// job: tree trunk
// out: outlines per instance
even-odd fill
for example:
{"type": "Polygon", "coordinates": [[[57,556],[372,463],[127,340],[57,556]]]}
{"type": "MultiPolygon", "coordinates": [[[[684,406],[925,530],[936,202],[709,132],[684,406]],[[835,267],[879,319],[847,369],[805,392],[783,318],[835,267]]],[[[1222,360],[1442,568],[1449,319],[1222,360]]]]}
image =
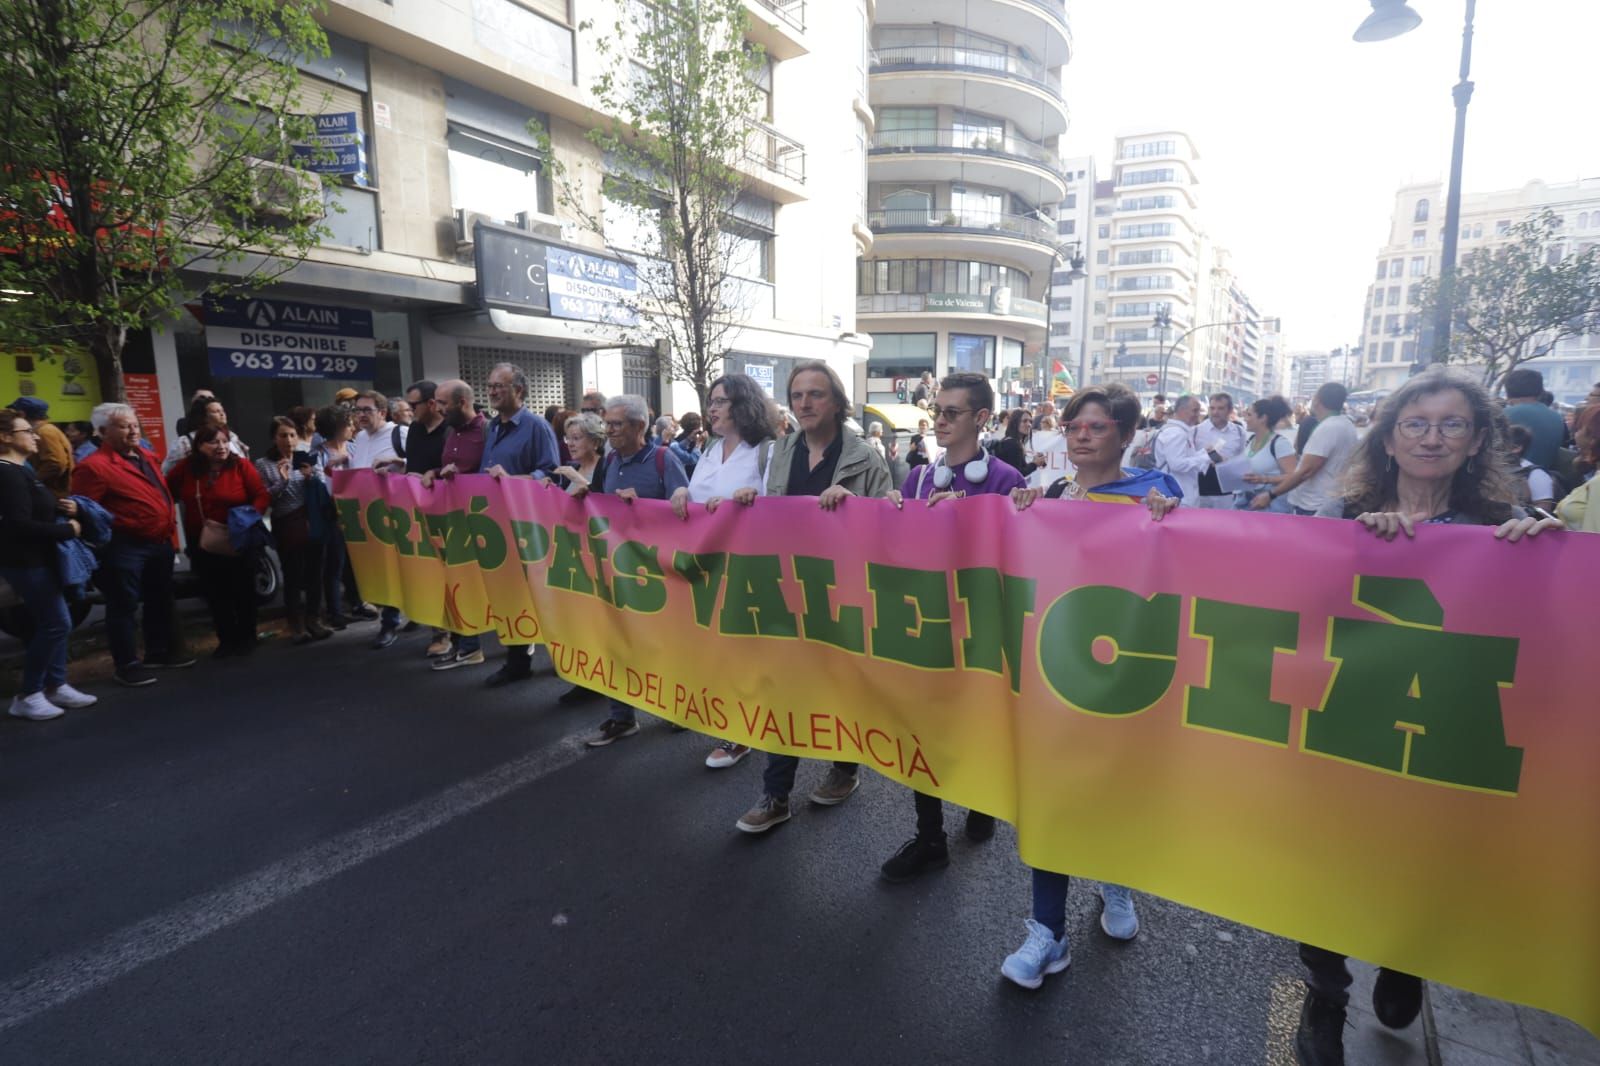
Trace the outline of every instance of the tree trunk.
{"type": "Polygon", "coordinates": [[[126,402],[121,358],[126,342],[126,327],[120,324],[104,322],[96,325],[90,336],[90,347],[98,370],[103,402],[122,403],[126,402]]]}

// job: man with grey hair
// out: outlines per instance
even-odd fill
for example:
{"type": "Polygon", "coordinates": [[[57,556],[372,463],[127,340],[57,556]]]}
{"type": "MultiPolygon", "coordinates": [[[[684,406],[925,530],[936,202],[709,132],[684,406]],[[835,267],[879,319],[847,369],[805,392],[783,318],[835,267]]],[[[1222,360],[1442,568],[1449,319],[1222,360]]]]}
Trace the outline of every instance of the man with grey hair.
{"type": "MultiPolygon", "coordinates": [[[[604,414],[604,427],[611,450],[604,460],[606,472],[602,491],[630,502],[639,498],[667,500],[677,488],[687,488],[688,480],[682,465],[667,445],[648,440],[648,408],[643,398],[636,395],[624,395],[609,399],[604,414]]],[[[590,747],[602,747],[638,732],[635,708],[613,698],[609,717],[586,743],[590,747]]]]}
{"type": "Polygon", "coordinates": [[[91,417],[102,433],[103,445],[73,470],[71,492],[95,501],[112,514],[112,538],[101,554],[101,564],[93,577],[106,596],[106,628],[118,683],[135,688],[156,682],[150,667],[180,668],[193,665],[194,660],[179,649],[173,621],[172,579],[176,530],[174,501],[160,472],[160,460],[140,444],[139,418],[131,406],[110,404],[97,407],[91,417]],[[135,618],[143,605],[144,658],[139,655],[135,618]]]}
{"type": "Polygon", "coordinates": [[[581,413],[590,413],[602,418],[607,401],[607,397],[603,392],[596,390],[591,390],[584,393],[581,399],[579,408],[581,413]]]}
{"type": "MultiPolygon", "coordinates": [[[[559,463],[559,450],[553,429],[545,419],[526,407],[528,385],[525,373],[514,364],[500,363],[491,370],[487,384],[490,404],[495,414],[487,427],[480,471],[496,478],[517,477],[547,478],[559,463]]],[[[531,677],[531,644],[506,645],[506,663],[485,682],[490,688],[531,677]]]]}

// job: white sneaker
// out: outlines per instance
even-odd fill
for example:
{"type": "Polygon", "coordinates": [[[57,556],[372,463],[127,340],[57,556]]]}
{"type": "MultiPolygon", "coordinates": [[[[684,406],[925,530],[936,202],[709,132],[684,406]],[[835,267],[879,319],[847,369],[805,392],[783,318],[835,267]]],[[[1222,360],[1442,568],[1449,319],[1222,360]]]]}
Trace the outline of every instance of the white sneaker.
{"type": "Polygon", "coordinates": [[[49,702],[62,709],[77,709],[89,707],[97,703],[98,698],[75,689],[68,684],[63,683],[52,692],[48,691],[45,694],[49,702]]]}
{"type": "Polygon", "coordinates": [[[41,691],[24,696],[18,695],[13,698],[9,708],[9,714],[13,717],[36,721],[49,720],[60,716],[65,712],[62,708],[50,702],[41,691]]]}

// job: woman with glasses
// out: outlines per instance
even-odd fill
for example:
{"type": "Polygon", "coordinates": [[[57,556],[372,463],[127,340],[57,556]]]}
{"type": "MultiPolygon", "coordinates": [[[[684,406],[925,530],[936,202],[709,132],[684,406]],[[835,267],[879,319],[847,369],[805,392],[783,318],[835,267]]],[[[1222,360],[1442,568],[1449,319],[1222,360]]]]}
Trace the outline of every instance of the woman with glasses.
{"type": "MultiPolygon", "coordinates": [[[[1074,475],[1057,480],[1044,491],[1024,487],[1011,493],[1018,512],[1030,508],[1041,495],[1047,499],[1077,499],[1104,503],[1143,504],[1156,522],[1178,506],[1183,494],[1173,476],[1161,471],[1123,469],[1122,456],[1134,438],[1141,411],[1140,399],[1124,386],[1114,384],[1105,388],[1091,387],[1074,394],[1063,415],[1068,458],[1074,466],[1074,475]]],[[[1001,974],[1021,987],[1038,988],[1046,975],[1066,970],[1071,958],[1065,927],[1069,877],[1063,873],[1034,869],[1032,873],[1032,916],[1024,922],[1028,933],[1023,944],[1002,962],[1001,974]]],[[[1140,925],[1129,888],[1102,882],[1101,930],[1117,941],[1136,938],[1140,925]]]]}
{"type": "Polygon", "coordinates": [[[37,721],[59,717],[65,710],[91,706],[97,699],[66,684],[68,638],[72,625],[63,590],[59,545],[81,535],[76,503],[71,497],[59,500],[38,478],[27,463],[38,452],[38,434],[25,415],[9,407],[0,409],[0,573],[27,609],[34,628],[27,644],[21,684],[9,707],[10,716],[37,721]]]}
{"type": "Polygon", "coordinates": [[[566,412],[567,416],[563,421],[563,445],[569,456],[568,461],[553,471],[554,481],[573,495],[581,495],[586,492],[604,493],[606,467],[603,461],[606,432],[601,416],[586,412],[566,412]]]}
{"type": "Polygon", "coordinates": [[[209,423],[194,434],[194,450],[168,473],[168,483],[173,499],[181,505],[190,563],[202,587],[219,641],[212,657],[221,658],[252,653],[256,643],[257,611],[253,558],[232,548],[228,532],[230,510],[245,505],[264,515],[270,504],[269,494],[254,466],[231,452],[229,429],[209,423]]]}
{"type": "MultiPolygon", "coordinates": [[[[756,380],[744,374],[728,374],[716,380],[710,388],[706,412],[706,426],[711,435],[696,464],[688,486],[675,491],[669,501],[678,518],[687,520],[689,503],[703,505],[708,513],[714,513],[723,500],[740,494],[745,502],[765,493],[766,474],[774,448],[776,410],[756,380]]],[[[748,754],[750,747],[723,740],[707,756],[704,763],[711,768],[729,768],[748,754]]]]}
{"type": "MultiPolygon", "coordinates": [[[[1345,475],[1344,514],[1386,541],[1416,537],[1418,526],[1439,524],[1495,526],[1494,539],[1515,542],[1563,525],[1555,519],[1527,515],[1517,504],[1517,488],[1507,446],[1489,393],[1468,377],[1443,367],[1415,376],[1387,398],[1378,409],[1371,428],[1353,456],[1345,475]]],[[[1342,1038],[1351,979],[1344,955],[1303,943],[1299,954],[1307,969],[1307,990],[1294,1043],[1299,1061],[1310,1066],[1343,1062],[1342,1038]]],[[[1372,991],[1374,1013],[1389,1028],[1404,1028],[1418,1016],[1422,993],[1420,978],[1384,968],[1380,970],[1372,991]]]]}

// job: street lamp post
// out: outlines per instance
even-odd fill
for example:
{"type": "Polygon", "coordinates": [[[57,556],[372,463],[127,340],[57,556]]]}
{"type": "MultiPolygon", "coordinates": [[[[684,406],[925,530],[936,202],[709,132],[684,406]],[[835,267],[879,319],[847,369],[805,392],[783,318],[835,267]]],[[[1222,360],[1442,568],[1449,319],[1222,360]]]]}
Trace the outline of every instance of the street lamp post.
{"type": "MultiPolygon", "coordinates": [[[[1064,256],[1069,269],[1065,279],[1069,285],[1087,277],[1085,270],[1086,260],[1081,253],[1081,241],[1071,241],[1058,246],[1053,249],[1049,284],[1046,291],[1046,339],[1043,349],[1041,373],[1038,377],[1044,384],[1045,393],[1048,399],[1050,377],[1049,373],[1051,341],[1053,337],[1054,291],[1055,273],[1064,256]],[[1070,248],[1070,257],[1065,256],[1070,248]]],[[[1078,372],[1081,381],[1084,371],[1080,355],[1078,372]]]]}
{"type": "MultiPolygon", "coordinates": [[[[1453,287],[1459,237],[1463,162],[1467,111],[1474,89],[1470,74],[1476,0],[1467,0],[1458,82],[1452,92],[1455,108],[1455,123],[1440,269],[1439,297],[1434,316],[1431,361],[1442,363],[1448,360],[1452,325],[1454,296],[1453,287]]],[[[1373,11],[1355,32],[1354,39],[1362,43],[1384,40],[1406,33],[1421,23],[1421,17],[1402,0],[1371,0],[1373,11]]]]}
{"type": "MultiPolygon", "coordinates": [[[[1194,333],[1211,328],[1245,325],[1255,327],[1259,320],[1251,319],[1212,322],[1195,326],[1181,334],[1163,350],[1160,367],[1161,391],[1165,395],[1167,386],[1166,374],[1168,363],[1177,346],[1194,333]]],[[[1270,323],[1278,323],[1282,320],[1273,318],[1261,320],[1270,323]]]]}

